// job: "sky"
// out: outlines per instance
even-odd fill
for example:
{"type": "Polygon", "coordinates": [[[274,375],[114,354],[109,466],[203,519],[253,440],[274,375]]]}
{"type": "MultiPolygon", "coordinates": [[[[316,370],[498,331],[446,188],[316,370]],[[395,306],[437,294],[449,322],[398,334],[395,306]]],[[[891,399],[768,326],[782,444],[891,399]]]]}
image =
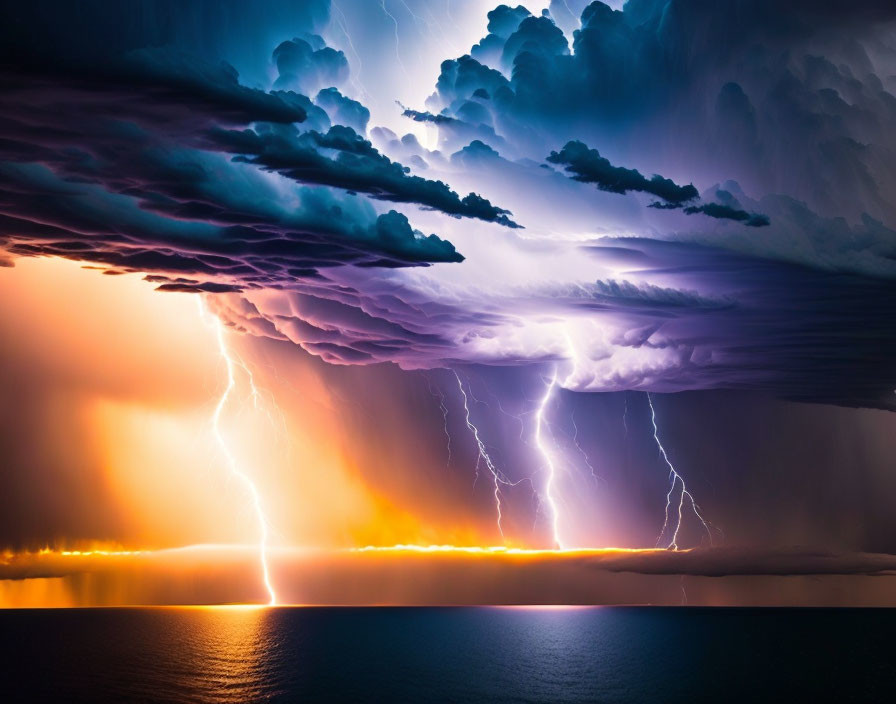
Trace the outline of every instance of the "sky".
{"type": "Polygon", "coordinates": [[[470,0],[329,1],[69,3],[39,1],[0,8],[0,381],[0,606],[199,603],[639,603],[892,605],[896,558],[895,479],[896,221],[893,120],[896,115],[896,11],[889,2],[737,2],[723,9],[702,0],[556,1],[510,6],[470,0]]]}

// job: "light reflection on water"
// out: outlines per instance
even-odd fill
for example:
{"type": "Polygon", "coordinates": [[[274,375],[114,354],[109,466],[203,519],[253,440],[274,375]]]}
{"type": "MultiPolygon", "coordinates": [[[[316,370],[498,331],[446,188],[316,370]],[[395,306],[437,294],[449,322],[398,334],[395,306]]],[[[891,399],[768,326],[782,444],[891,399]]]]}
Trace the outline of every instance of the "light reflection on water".
{"type": "Polygon", "coordinates": [[[792,699],[886,701],[896,669],[888,654],[896,610],[594,608],[590,609],[426,608],[140,608],[0,611],[0,660],[8,674],[0,687],[0,700],[217,702],[304,701],[615,702],[792,699]]]}

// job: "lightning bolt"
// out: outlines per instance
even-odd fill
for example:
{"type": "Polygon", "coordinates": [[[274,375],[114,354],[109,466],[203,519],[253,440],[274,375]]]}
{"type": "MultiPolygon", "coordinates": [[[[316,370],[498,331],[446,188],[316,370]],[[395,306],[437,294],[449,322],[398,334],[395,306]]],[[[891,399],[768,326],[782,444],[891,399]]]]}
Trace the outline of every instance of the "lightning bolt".
{"type": "MultiPolygon", "coordinates": [[[[494,464],[481,437],[477,426],[472,422],[467,392],[458,373],[452,370],[457,381],[463,401],[466,424],[477,444],[479,454],[477,458],[476,473],[476,480],[478,480],[480,465],[483,461],[492,477],[494,488],[494,496],[497,515],[497,524],[500,534],[504,539],[503,524],[503,512],[500,486],[514,487],[527,480],[526,478],[514,482],[509,480],[494,464]]],[[[469,393],[472,397],[472,387],[469,393]]]]}
{"type": "Polygon", "coordinates": [[[381,0],[380,5],[385,15],[390,18],[394,26],[394,32],[396,56],[397,61],[406,78],[411,79],[405,67],[400,55],[400,48],[399,27],[397,19],[389,11],[386,6],[385,0],[381,0]]]}
{"type": "Polygon", "coordinates": [[[544,458],[547,469],[547,476],[545,484],[545,498],[551,510],[551,520],[553,540],[556,548],[561,550],[565,548],[564,544],[560,536],[559,523],[560,514],[557,502],[553,492],[556,473],[556,468],[551,454],[542,441],[542,432],[545,416],[545,410],[551,399],[557,383],[557,371],[555,367],[549,383],[537,409],[535,416],[535,444],[544,458]]]}
{"type": "Polygon", "coordinates": [[[217,442],[225,458],[230,471],[244,486],[251,499],[259,530],[258,553],[263,582],[269,598],[268,605],[276,605],[277,601],[276,594],[271,581],[268,563],[268,523],[263,510],[260,494],[255,484],[247,473],[241,470],[238,461],[231,451],[223,435],[221,428],[221,417],[236,385],[235,372],[238,367],[247,375],[253,399],[256,406],[259,393],[250,370],[229,351],[224,334],[224,326],[218,316],[208,313],[201,295],[197,297],[200,313],[203,321],[210,321],[215,331],[220,356],[225,361],[227,380],[227,384],[215,408],[212,418],[213,431],[217,442]]]}
{"type": "Polygon", "coordinates": [[[448,409],[446,404],[444,395],[437,385],[434,387],[428,376],[427,383],[431,395],[438,399],[441,412],[443,416],[443,428],[447,443],[447,453],[446,468],[450,468],[451,460],[451,437],[448,426],[448,409]]]}
{"type": "Polygon", "coordinates": [[[429,19],[416,14],[409,4],[404,0],[398,0],[413,19],[418,29],[422,26],[425,34],[427,34],[433,39],[442,43],[443,47],[448,47],[449,52],[452,56],[457,55],[457,48],[453,46],[447,41],[447,37],[441,25],[430,11],[428,7],[424,4],[423,8],[429,19]],[[438,34],[434,28],[434,27],[438,29],[438,34]]]}
{"type": "MultiPolygon", "coordinates": [[[[524,444],[529,445],[528,441],[524,438],[525,428],[525,423],[524,416],[531,415],[535,411],[524,411],[518,414],[512,413],[504,408],[500,398],[494,391],[490,389],[487,383],[483,383],[483,386],[490,397],[493,398],[500,413],[518,423],[520,428],[518,436],[520,441],[524,444]]],[[[482,400],[475,397],[471,387],[470,391],[471,395],[475,401],[484,405],[489,409],[493,408],[489,404],[482,400]]]]}
{"type": "Polygon", "coordinates": [[[670,522],[669,518],[673,495],[677,484],[680,483],[680,492],[677,511],[677,515],[670,543],[667,545],[667,549],[678,550],[677,540],[682,521],[685,498],[687,498],[694,513],[701,523],[709,536],[710,544],[712,544],[712,535],[708,524],[701,514],[698,507],[683,478],[677,471],[671,462],[659,438],[655,412],[649,391],[647,397],[650,408],[654,439],[665,463],[669,468],[670,487],[666,497],[665,516],[663,527],[657,541],[657,546],[666,532],[670,522]]]}
{"type": "Polygon", "coordinates": [[[573,411],[571,415],[571,420],[574,431],[573,438],[573,443],[578,450],[590,471],[593,480],[596,482],[600,479],[586,452],[579,442],[578,439],[578,427],[575,418],[575,412],[573,411]]]}

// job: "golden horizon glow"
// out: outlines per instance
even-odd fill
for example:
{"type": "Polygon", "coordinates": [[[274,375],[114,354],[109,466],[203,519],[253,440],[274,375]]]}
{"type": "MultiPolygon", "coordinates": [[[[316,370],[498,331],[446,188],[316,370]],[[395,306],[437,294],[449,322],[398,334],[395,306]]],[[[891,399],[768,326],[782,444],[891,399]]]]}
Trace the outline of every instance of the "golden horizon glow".
{"type": "MultiPolygon", "coordinates": [[[[539,548],[499,545],[402,544],[388,545],[372,545],[352,547],[306,546],[268,546],[267,553],[281,553],[355,554],[362,553],[401,554],[452,554],[510,556],[592,555],[660,553],[674,552],[682,554],[690,552],[696,548],[687,548],[675,550],[654,547],[638,548],[611,546],[590,546],[559,548],[539,548]]],[[[33,550],[7,551],[0,552],[0,559],[7,561],[30,557],[122,557],[167,555],[193,551],[202,552],[253,552],[258,550],[258,545],[253,543],[199,543],[174,547],[130,549],[96,548],[79,550],[45,547],[33,550]]]]}
{"type": "MultiPolygon", "coordinates": [[[[435,569],[476,569],[474,565],[503,565],[508,569],[525,564],[545,565],[568,560],[573,567],[580,558],[611,559],[628,554],[659,553],[664,549],[601,547],[575,548],[534,548],[491,545],[404,544],[354,547],[271,546],[271,571],[279,577],[285,596],[276,602],[256,600],[252,565],[257,560],[258,544],[232,543],[228,544],[198,544],[154,549],[96,545],[79,549],[45,547],[32,551],[0,552],[0,608],[71,608],[117,606],[169,606],[246,609],[273,608],[280,606],[392,606],[411,605],[421,601],[429,605],[465,604],[467,597],[436,596],[432,602],[416,592],[413,570],[423,570],[424,575],[435,569]],[[331,593],[330,574],[354,575],[375,590],[368,597],[351,586],[353,579],[346,581],[347,591],[331,593]],[[211,578],[219,587],[195,587],[202,575],[219,575],[211,578]],[[394,589],[396,575],[405,586],[394,589]]],[[[478,605],[502,604],[501,600],[489,601],[486,591],[478,605]]]]}
{"type": "MultiPolygon", "coordinates": [[[[474,555],[524,555],[541,556],[548,555],[657,553],[670,552],[665,548],[630,548],[610,546],[606,547],[572,547],[536,548],[514,547],[502,545],[486,546],[426,545],[400,544],[391,546],[369,546],[348,549],[352,552],[403,553],[458,553],[474,555]]],[[[689,552],[690,548],[676,551],[683,553],[689,552]]]]}

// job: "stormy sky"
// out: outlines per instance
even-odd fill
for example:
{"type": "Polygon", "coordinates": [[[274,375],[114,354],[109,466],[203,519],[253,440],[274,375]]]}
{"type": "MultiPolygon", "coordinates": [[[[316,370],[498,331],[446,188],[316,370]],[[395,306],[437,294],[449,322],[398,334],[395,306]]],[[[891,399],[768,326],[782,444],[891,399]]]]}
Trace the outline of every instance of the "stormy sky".
{"type": "MultiPolygon", "coordinates": [[[[328,0],[240,2],[36,2],[0,9],[0,304],[3,472],[0,544],[14,550],[81,541],[168,548],[197,543],[239,542],[251,519],[239,511],[239,490],[210,481],[220,463],[206,426],[223,373],[213,337],[195,302],[221,321],[241,366],[264,391],[268,415],[259,425],[244,408],[227,416],[242,455],[254,459],[278,544],[341,547],[417,543],[584,547],[731,547],[701,567],[657,564],[632,571],[744,574],[769,560],[741,551],[811,547],[838,554],[896,553],[893,495],[896,320],[896,6],[882,0],[712,3],[700,0],[563,1],[510,6],[484,2],[328,0]],[[206,489],[224,498],[172,529],[206,489]],[[236,510],[235,527],[218,528],[236,510]]],[[[787,572],[814,573],[812,553],[789,554],[787,572]]]]}

